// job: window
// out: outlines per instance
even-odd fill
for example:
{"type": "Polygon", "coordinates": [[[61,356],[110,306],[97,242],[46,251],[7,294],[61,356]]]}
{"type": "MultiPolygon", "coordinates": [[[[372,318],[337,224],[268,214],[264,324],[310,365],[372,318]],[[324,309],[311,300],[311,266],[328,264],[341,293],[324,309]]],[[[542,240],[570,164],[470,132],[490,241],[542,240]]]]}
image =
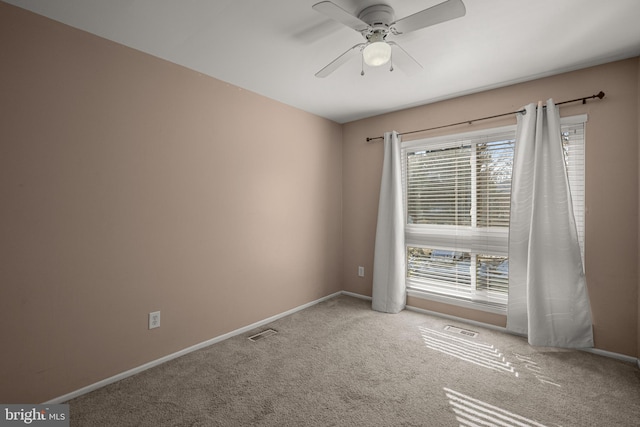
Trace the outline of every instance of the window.
{"type": "MultiPolygon", "coordinates": [[[[515,125],[477,132],[406,142],[402,142],[403,184],[406,218],[405,233],[407,265],[407,284],[409,292],[445,302],[496,312],[504,312],[508,296],[508,245],[511,179],[515,141],[515,125]]],[[[584,125],[586,115],[562,120],[563,144],[578,231],[583,248],[584,230],[584,125]]]]}

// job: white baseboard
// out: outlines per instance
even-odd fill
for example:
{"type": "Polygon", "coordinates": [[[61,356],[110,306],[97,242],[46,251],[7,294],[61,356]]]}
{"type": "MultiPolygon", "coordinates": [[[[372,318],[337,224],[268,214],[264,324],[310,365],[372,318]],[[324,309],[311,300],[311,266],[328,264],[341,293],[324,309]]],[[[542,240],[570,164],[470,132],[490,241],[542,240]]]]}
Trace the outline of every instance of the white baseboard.
{"type": "Polygon", "coordinates": [[[611,358],[620,360],[625,362],[634,363],[640,368],[640,360],[634,357],[608,351],[595,348],[588,348],[584,349],[580,349],[583,351],[611,358]]]}
{"type": "Polygon", "coordinates": [[[364,295],[351,292],[347,291],[342,291],[341,294],[365,300],[371,301],[372,299],[372,297],[364,295]]]}
{"type": "Polygon", "coordinates": [[[343,294],[343,292],[337,292],[292,309],[246,326],[192,346],[152,361],[137,367],[118,374],[64,395],[55,398],[42,403],[44,404],[59,404],[88,393],[141,372],[192,352],[198,350],[259,327],[327,300],[343,294]]]}

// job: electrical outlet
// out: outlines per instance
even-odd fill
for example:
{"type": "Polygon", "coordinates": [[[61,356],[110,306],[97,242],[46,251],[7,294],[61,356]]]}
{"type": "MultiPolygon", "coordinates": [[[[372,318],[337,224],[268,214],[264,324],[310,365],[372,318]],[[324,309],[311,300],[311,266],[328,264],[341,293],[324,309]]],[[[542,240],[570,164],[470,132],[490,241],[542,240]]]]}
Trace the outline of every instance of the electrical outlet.
{"type": "Polygon", "coordinates": [[[363,266],[359,266],[358,269],[358,276],[360,277],[364,277],[365,273],[364,272],[364,268],[363,266]]]}
{"type": "Polygon", "coordinates": [[[153,312],[149,313],[149,315],[148,322],[149,322],[148,329],[152,329],[160,327],[160,311],[155,311],[157,312],[153,312]]]}

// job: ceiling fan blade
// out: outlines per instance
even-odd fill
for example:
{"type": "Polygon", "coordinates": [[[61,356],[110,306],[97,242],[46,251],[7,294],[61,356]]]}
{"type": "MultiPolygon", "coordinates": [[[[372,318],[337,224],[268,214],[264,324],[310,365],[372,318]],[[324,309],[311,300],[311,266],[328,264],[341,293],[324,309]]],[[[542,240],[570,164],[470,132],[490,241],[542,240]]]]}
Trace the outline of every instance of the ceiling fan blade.
{"type": "Polygon", "coordinates": [[[313,5],[312,8],[334,20],[343,24],[359,32],[366,30],[369,26],[369,25],[340,7],[330,1],[324,1],[313,5]]]}
{"type": "Polygon", "coordinates": [[[361,49],[366,43],[359,43],[351,48],[335,59],[330,63],[315,74],[316,77],[323,78],[329,75],[342,65],[347,62],[354,57],[359,53],[360,53],[361,49]]]}
{"type": "Polygon", "coordinates": [[[389,41],[388,44],[392,46],[392,61],[393,65],[401,69],[405,74],[409,75],[413,75],[419,72],[423,69],[422,65],[416,60],[406,51],[400,46],[396,42],[389,41]]]}
{"type": "Polygon", "coordinates": [[[401,19],[391,24],[399,34],[403,34],[450,20],[464,16],[466,13],[466,9],[462,0],[449,0],[401,19]]]}

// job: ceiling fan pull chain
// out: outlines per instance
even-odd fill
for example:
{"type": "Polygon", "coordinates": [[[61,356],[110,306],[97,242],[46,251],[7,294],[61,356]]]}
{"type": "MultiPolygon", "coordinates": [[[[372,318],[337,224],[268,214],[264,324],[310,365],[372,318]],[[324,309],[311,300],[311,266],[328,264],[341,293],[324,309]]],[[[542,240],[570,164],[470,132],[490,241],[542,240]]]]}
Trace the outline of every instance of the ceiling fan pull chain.
{"type": "Polygon", "coordinates": [[[365,75],[364,68],[364,57],[365,56],[361,55],[361,76],[364,76],[365,75]]]}
{"type": "Polygon", "coordinates": [[[394,71],[393,62],[393,54],[392,52],[390,59],[390,67],[389,71],[392,72],[394,71]]]}

